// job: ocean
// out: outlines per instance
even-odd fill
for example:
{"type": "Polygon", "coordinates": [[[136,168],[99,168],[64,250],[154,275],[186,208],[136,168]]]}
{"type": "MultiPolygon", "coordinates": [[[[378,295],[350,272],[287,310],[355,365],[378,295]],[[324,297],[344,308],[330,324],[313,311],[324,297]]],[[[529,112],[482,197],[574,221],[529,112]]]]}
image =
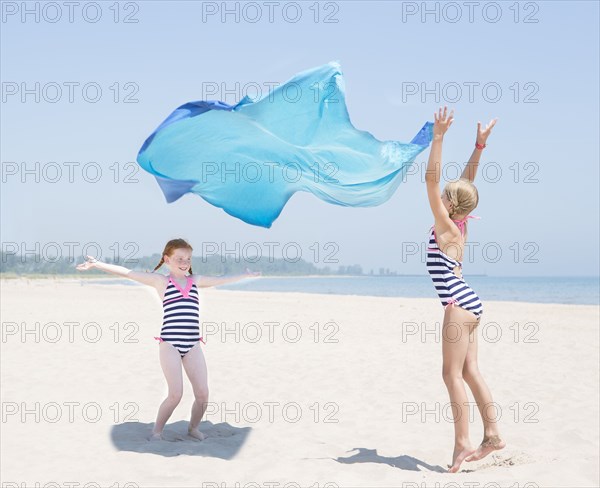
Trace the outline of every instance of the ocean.
{"type": "MultiPolygon", "coordinates": [[[[328,294],[355,295],[389,297],[403,297],[436,298],[436,294],[429,276],[395,276],[385,277],[377,276],[265,277],[256,278],[217,287],[223,289],[257,291],[298,292],[328,294]]],[[[600,277],[515,277],[465,276],[466,281],[476,292],[484,303],[486,300],[500,301],[599,305],[600,301],[600,277]]],[[[91,283],[111,284],[113,283],[139,285],[129,279],[81,279],[82,284],[91,283]]]]}

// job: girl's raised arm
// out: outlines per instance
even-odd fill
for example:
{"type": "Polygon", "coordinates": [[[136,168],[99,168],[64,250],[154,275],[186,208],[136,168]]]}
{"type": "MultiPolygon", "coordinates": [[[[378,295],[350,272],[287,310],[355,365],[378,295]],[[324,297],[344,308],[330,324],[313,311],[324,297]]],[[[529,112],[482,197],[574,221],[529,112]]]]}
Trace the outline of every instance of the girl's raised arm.
{"type": "Polygon", "coordinates": [[[249,278],[256,277],[261,275],[260,271],[256,272],[252,272],[248,269],[246,269],[246,274],[226,276],[216,277],[200,275],[192,275],[192,277],[197,286],[202,288],[214,286],[240,281],[244,279],[249,278]]]}
{"type": "Polygon", "coordinates": [[[104,263],[91,256],[87,256],[87,259],[84,263],[77,265],[76,269],[82,271],[90,269],[99,269],[106,272],[127,278],[157,288],[164,284],[165,277],[159,273],[134,271],[122,266],[112,264],[104,263]]]}
{"type": "Polygon", "coordinates": [[[468,179],[470,181],[474,181],[478,167],[479,161],[482,153],[483,147],[476,147],[479,146],[485,146],[488,137],[497,120],[497,118],[490,121],[490,122],[483,131],[481,128],[481,124],[478,120],[477,129],[476,146],[460,178],[468,179]]]}
{"type": "Polygon", "coordinates": [[[427,169],[425,177],[427,192],[430,206],[437,224],[445,224],[444,227],[451,227],[452,223],[447,210],[441,199],[440,185],[440,181],[442,150],[443,136],[453,121],[453,109],[447,118],[447,108],[445,105],[443,113],[441,107],[438,113],[434,113],[434,120],[433,137],[427,169]]]}

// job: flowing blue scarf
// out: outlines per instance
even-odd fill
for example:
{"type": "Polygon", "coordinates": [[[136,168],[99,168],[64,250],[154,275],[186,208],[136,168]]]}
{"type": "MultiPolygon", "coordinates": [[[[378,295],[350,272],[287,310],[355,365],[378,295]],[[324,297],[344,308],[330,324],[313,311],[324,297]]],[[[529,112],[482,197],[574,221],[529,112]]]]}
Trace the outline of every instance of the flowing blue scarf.
{"type": "Polygon", "coordinates": [[[146,140],[138,153],[137,161],[143,169],[154,175],[168,203],[174,202],[187,192],[195,193],[211,204],[247,223],[268,228],[280,214],[287,201],[296,191],[307,191],[330,203],[346,206],[377,206],[388,200],[396,189],[417,155],[429,145],[432,139],[432,122],[427,122],[409,143],[378,140],[368,132],[357,130],[351,123],[345,103],[343,76],[339,62],[332,61],[322,66],[300,72],[284,84],[256,99],[245,97],[233,106],[220,101],[193,101],[178,107],[146,140]]]}

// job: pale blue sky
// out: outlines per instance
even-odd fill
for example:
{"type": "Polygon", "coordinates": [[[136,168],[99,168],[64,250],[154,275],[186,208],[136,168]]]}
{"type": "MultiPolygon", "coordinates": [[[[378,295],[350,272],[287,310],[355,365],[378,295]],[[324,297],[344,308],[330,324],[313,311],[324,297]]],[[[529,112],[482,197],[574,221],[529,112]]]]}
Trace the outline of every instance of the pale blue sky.
{"type": "MultiPolygon", "coordinates": [[[[247,225],[191,194],[168,205],[153,177],[139,170],[136,183],[122,182],[143,141],[173,109],[186,102],[203,98],[203,82],[225,83],[229,88],[247,83],[284,82],[300,71],[338,59],[345,76],[347,105],[353,125],[383,140],[409,141],[443,100],[403,95],[403,82],[446,86],[446,97],[455,97],[454,84],[464,87],[462,99],[448,105],[455,109],[455,122],[446,137],[443,160],[464,162],[472,151],[477,120],[499,119],[480,163],[489,170],[486,180],[479,175],[480,206],[473,213],[483,218],[470,226],[470,239],[479,244],[464,272],[494,275],[598,275],[599,143],[599,43],[598,2],[521,2],[519,23],[514,21],[514,2],[500,2],[502,17],[494,24],[477,9],[470,24],[466,2],[455,2],[462,10],[461,21],[449,22],[457,12],[444,5],[446,18],[410,16],[404,22],[401,12],[423,2],[337,2],[320,4],[321,15],[331,14],[336,23],[314,22],[314,2],[301,3],[303,17],[296,23],[286,22],[276,8],[274,22],[202,18],[203,2],[137,2],[136,23],[113,22],[112,2],[102,2],[102,18],[96,23],[86,22],[78,9],[71,24],[66,6],[58,23],[47,22],[56,12],[48,10],[38,24],[30,14],[23,23],[18,15],[5,15],[0,25],[3,93],[1,123],[3,175],[1,205],[2,243],[59,243],[67,256],[69,243],[99,242],[107,254],[115,242],[122,249],[128,241],[139,245],[138,256],[161,251],[167,240],[179,236],[189,239],[199,256],[204,243],[260,243],[266,257],[269,249],[265,242],[297,243],[305,260],[313,261],[314,242],[321,250],[317,266],[331,249],[325,243],[336,242],[339,265],[361,264],[365,271],[385,266],[402,273],[425,273],[421,257],[402,257],[402,247],[424,241],[432,219],[420,176],[409,177],[385,205],[359,209],[330,205],[305,192],[294,195],[270,230],[247,225]],[[38,160],[52,179],[55,161],[64,171],[56,184],[10,174],[13,163],[27,162],[31,169],[38,160]],[[47,86],[46,97],[55,97],[52,82],[64,86],[63,96],[55,103],[7,94],[22,84],[47,86]],[[70,104],[65,82],[97,83],[104,92],[97,103],[86,102],[77,88],[70,104]],[[69,183],[66,162],[96,163],[104,170],[98,183],[86,183],[79,168],[69,183]],[[134,92],[126,84],[137,85],[136,103],[113,102],[114,86],[120,86],[120,97],[134,92]],[[495,103],[483,97],[481,87],[489,82],[503,91],[495,103]],[[480,83],[469,102],[467,83],[480,83]],[[115,161],[121,169],[119,181],[113,182],[115,161]],[[503,169],[499,182],[492,182],[497,167],[503,169]],[[496,249],[502,250],[502,257],[494,263],[496,249]],[[528,93],[537,103],[523,103],[528,93]],[[527,174],[538,182],[524,183],[527,174]],[[523,23],[525,15],[538,23],[523,23]],[[524,262],[527,256],[539,262],[524,262]]],[[[208,96],[234,104],[238,96],[208,96]]],[[[428,149],[416,159],[417,169],[426,161],[428,149]]],[[[20,6],[21,2],[3,2],[3,14],[7,14],[7,4],[20,6]]],[[[121,3],[121,16],[134,11],[121,3]]]]}

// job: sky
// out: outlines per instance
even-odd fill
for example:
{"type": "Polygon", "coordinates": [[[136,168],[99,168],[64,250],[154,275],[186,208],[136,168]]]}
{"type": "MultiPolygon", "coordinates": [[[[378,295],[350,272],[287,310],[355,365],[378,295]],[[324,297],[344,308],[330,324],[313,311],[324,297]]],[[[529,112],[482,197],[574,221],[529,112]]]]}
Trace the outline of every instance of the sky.
{"type": "Polygon", "coordinates": [[[360,264],[365,272],[387,268],[402,274],[424,274],[424,243],[433,221],[423,179],[429,149],[418,155],[410,174],[388,201],[374,208],[353,208],[327,204],[308,192],[295,193],[270,229],[253,226],[232,217],[192,193],[168,205],[153,177],[134,163],[142,143],[175,108],[189,101],[211,99],[233,104],[270,83],[283,83],[301,71],[338,60],[345,79],[346,101],[352,124],[382,140],[410,141],[441,104],[455,110],[455,120],[444,139],[445,180],[454,178],[473,150],[477,123],[499,118],[481,158],[477,185],[481,199],[469,226],[470,245],[465,256],[465,274],[483,273],[494,276],[582,276],[599,274],[599,7],[596,1],[468,2],[335,1],[331,2],[227,2],[165,1],[112,2],[80,2],[71,12],[66,2],[2,2],[0,41],[2,95],[0,123],[2,175],[0,205],[2,250],[9,253],[38,252],[45,258],[92,255],[124,258],[160,253],[168,240],[180,236],[193,244],[195,256],[229,252],[243,260],[255,255],[305,259],[319,267],[360,264]]]}

